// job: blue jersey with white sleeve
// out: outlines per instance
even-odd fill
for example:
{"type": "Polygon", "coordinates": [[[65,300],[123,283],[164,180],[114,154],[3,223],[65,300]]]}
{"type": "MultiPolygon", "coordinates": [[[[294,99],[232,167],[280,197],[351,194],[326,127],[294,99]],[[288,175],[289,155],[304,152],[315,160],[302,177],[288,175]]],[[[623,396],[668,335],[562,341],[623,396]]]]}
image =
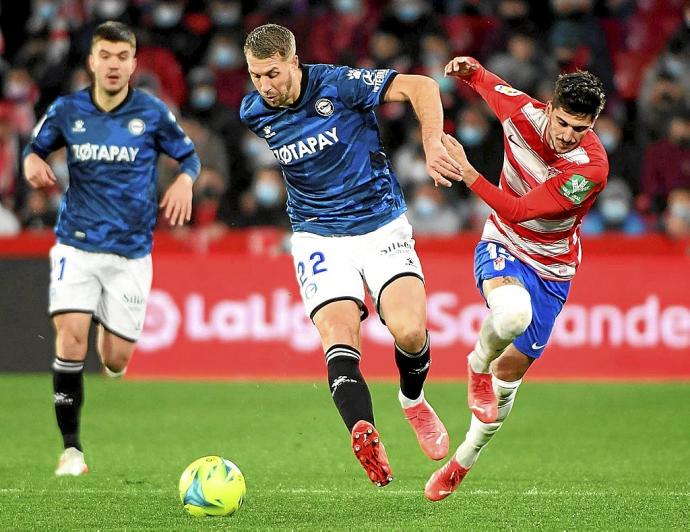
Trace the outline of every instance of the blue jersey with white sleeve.
{"type": "Polygon", "coordinates": [[[55,229],[59,242],[87,251],[110,253],[136,259],[151,253],[152,233],[158,211],[157,190],[157,161],[160,153],[164,153],[180,162],[182,171],[196,179],[201,168],[191,140],[187,137],[166,105],[154,96],[130,87],[124,101],[109,112],[99,108],[93,99],[91,88],[56,99],[35,128],[31,141],[23,156],[32,152],[44,158],[51,152],[65,146],[69,171],[69,185],[62,199],[55,229]]]}
{"type": "Polygon", "coordinates": [[[320,64],[302,66],[301,94],[294,104],[284,107],[270,107],[256,90],[245,96],[241,104],[240,119],[256,134],[264,138],[281,166],[288,194],[287,208],[294,231],[303,231],[326,236],[363,234],[373,231],[400,216],[407,209],[400,187],[382,145],[374,108],[382,102],[386,89],[397,72],[385,69],[373,70],[320,64]]]}

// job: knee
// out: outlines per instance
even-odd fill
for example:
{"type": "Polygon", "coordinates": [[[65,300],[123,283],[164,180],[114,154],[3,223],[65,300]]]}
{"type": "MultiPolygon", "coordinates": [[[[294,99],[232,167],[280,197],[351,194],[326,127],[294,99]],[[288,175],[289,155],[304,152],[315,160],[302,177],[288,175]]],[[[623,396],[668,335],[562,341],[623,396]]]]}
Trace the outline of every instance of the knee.
{"type": "Polygon", "coordinates": [[[77,334],[69,330],[59,330],[57,336],[58,356],[69,359],[82,359],[86,356],[88,338],[77,334]]]}
{"type": "Polygon", "coordinates": [[[333,317],[322,319],[316,324],[320,334],[322,341],[324,345],[343,344],[350,345],[355,347],[359,345],[359,323],[355,324],[333,317]]]}
{"type": "Polygon", "coordinates": [[[487,301],[491,310],[491,314],[494,330],[501,339],[512,340],[523,333],[528,327],[532,320],[532,311],[531,298],[526,289],[518,285],[507,285],[495,288],[487,295],[487,301]]]}
{"type": "Polygon", "coordinates": [[[131,358],[133,352],[134,346],[132,345],[121,346],[117,345],[116,346],[105,344],[106,345],[101,344],[99,348],[101,359],[103,364],[110,373],[115,374],[122,374],[126,368],[131,358]]]}
{"type": "Polygon", "coordinates": [[[410,353],[416,353],[423,349],[426,342],[427,335],[425,309],[416,312],[414,309],[390,309],[382,316],[386,325],[394,339],[396,344],[402,349],[410,353]]]}
{"type": "Polygon", "coordinates": [[[422,350],[426,342],[426,330],[424,322],[416,323],[407,322],[395,327],[389,326],[389,329],[394,338],[397,345],[402,349],[410,353],[416,353],[422,350]]]}

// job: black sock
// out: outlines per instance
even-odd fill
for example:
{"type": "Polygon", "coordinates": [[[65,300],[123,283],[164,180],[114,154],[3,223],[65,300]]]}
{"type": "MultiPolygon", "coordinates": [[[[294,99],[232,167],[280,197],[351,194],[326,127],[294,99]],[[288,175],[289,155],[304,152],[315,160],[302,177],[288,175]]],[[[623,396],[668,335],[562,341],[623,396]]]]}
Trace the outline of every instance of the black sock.
{"type": "Polygon", "coordinates": [[[360,354],[354,347],[342,344],[337,344],[330,347],[326,353],[329,387],[335,404],[350,433],[356,422],[363,419],[374,424],[373,408],[369,389],[359,369],[360,354]]]}
{"type": "Polygon", "coordinates": [[[56,357],[52,367],[53,371],[53,384],[55,411],[58,425],[62,435],[65,448],[72,447],[82,450],[79,438],[79,431],[80,411],[83,400],[83,361],[69,361],[56,357]]]}
{"type": "Polygon", "coordinates": [[[423,385],[429,370],[431,360],[430,353],[430,342],[428,333],[427,331],[426,341],[424,346],[420,352],[416,353],[408,353],[395,344],[395,354],[396,364],[399,370],[400,376],[400,388],[403,395],[407,398],[413,400],[419,398],[422,392],[423,385]]]}

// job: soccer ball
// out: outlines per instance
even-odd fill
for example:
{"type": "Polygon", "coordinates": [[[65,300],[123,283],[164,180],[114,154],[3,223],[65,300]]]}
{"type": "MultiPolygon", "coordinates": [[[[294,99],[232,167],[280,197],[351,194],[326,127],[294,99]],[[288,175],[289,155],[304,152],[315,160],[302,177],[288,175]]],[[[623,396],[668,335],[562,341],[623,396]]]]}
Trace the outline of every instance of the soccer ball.
{"type": "Polygon", "coordinates": [[[219,456],[206,456],[196,460],[187,467],[182,474],[179,483],[179,495],[186,511],[194,517],[233,515],[242,505],[246,490],[244,476],[236,465],[230,461],[219,456]]]}

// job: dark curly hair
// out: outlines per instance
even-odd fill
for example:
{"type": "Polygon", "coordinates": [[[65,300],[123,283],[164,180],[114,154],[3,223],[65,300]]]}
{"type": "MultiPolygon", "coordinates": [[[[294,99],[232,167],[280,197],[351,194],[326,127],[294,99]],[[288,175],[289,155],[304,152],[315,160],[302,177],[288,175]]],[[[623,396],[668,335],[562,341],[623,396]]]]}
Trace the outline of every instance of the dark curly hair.
{"type": "Polygon", "coordinates": [[[581,116],[590,116],[595,119],[604,108],[606,97],[602,82],[597,76],[587,71],[577,71],[577,72],[559,75],[555,85],[554,97],[552,102],[553,108],[561,108],[570,114],[581,116]]]}

